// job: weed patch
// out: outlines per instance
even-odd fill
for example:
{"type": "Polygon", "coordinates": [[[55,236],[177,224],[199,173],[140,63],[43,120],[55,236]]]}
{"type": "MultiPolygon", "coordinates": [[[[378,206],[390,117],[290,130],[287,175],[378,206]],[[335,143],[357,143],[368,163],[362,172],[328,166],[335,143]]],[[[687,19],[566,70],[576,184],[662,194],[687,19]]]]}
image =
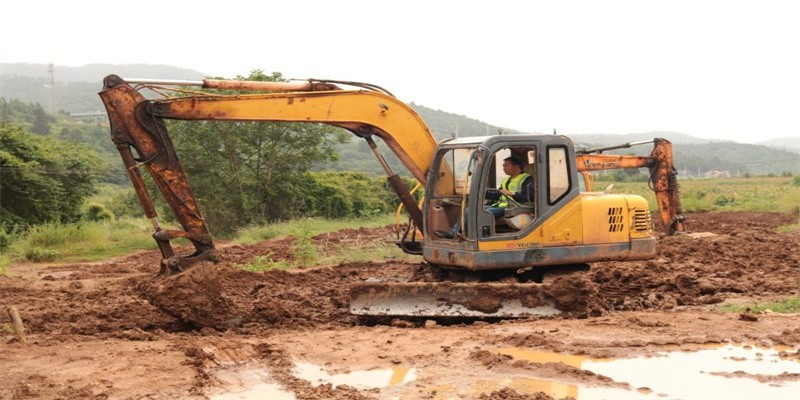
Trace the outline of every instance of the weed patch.
{"type": "Polygon", "coordinates": [[[277,269],[282,270],[286,270],[294,268],[294,264],[284,260],[277,261],[273,260],[273,253],[269,253],[265,255],[255,257],[251,262],[244,264],[235,264],[231,267],[252,272],[262,272],[277,269]]]}
{"type": "Polygon", "coordinates": [[[60,253],[56,251],[44,248],[38,247],[29,247],[24,253],[24,258],[29,261],[34,262],[51,262],[56,260],[60,255],[60,253]]]}
{"type": "Polygon", "coordinates": [[[10,265],[11,259],[6,255],[0,254],[0,276],[2,276],[6,275],[8,270],[8,266],[10,265]]]}
{"type": "Polygon", "coordinates": [[[792,297],[783,301],[762,303],[747,305],[727,305],[720,308],[724,312],[764,312],[768,310],[777,313],[800,313],[800,297],[792,297]]]}

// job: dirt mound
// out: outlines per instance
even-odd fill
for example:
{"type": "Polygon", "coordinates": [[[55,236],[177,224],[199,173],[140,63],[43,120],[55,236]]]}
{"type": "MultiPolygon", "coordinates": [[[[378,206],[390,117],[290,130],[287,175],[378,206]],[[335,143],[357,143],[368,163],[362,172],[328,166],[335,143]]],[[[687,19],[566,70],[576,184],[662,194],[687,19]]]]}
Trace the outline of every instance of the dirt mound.
{"type": "Polygon", "coordinates": [[[185,321],[222,330],[234,327],[245,329],[258,329],[268,326],[287,328],[331,325],[338,326],[355,324],[355,318],[349,314],[349,292],[352,285],[373,277],[409,275],[416,265],[389,262],[385,263],[365,262],[343,264],[336,266],[293,271],[274,270],[258,273],[235,269],[225,265],[203,264],[176,276],[151,278],[142,281],[137,287],[142,296],[166,313],[185,321]]]}
{"type": "Polygon", "coordinates": [[[775,227],[794,222],[794,217],[779,214],[727,213],[712,212],[689,214],[693,230],[714,233],[695,238],[687,234],[661,238],[657,246],[657,258],[647,261],[594,263],[591,270],[591,279],[598,287],[606,310],[670,309],[677,306],[715,304],[740,295],[763,297],[788,295],[799,289],[795,278],[800,274],[800,254],[792,250],[800,248],[800,236],[799,232],[775,234],[775,227]]]}
{"type": "MultiPolygon", "coordinates": [[[[800,256],[789,249],[800,248],[800,235],[794,233],[779,235],[774,232],[775,227],[792,221],[788,217],[776,214],[691,213],[690,221],[698,221],[697,229],[711,229],[712,234],[663,237],[659,240],[657,258],[649,261],[594,263],[589,273],[560,276],[548,282],[546,293],[566,315],[581,318],[622,310],[671,309],[679,306],[713,304],[741,294],[760,296],[788,295],[797,288],[796,281],[785,278],[797,276],[800,256]],[[725,233],[729,227],[739,227],[736,232],[725,233]]],[[[234,264],[247,262],[258,254],[268,253],[273,257],[291,259],[291,240],[282,239],[249,246],[233,246],[219,250],[226,264],[200,266],[176,277],[146,279],[138,285],[139,292],[164,312],[181,320],[222,330],[237,326],[252,329],[274,326],[287,327],[355,324],[355,319],[348,313],[348,298],[351,287],[372,278],[398,278],[423,282],[438,282],[444,280],[445,273],[424,263],[349,263],[331,267],[295,270],[290,272],[279,270],[255,273],[229,268],[234,264]]],[[[384,239],[390,232],[388,228],[346,230],[340,235],[328,234],[315,237],[315,242],[340,244],[349,241],[368,243],[384,239]]]]}

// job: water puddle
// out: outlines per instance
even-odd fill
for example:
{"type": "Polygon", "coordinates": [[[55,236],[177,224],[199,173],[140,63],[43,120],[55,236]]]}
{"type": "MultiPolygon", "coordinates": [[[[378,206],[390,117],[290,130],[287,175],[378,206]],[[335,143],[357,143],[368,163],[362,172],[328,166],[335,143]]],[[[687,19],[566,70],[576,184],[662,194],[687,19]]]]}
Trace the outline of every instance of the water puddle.
{"type": "Polygon", "coordinates": [[[262,369],[253,367],[234,367],[236,368],[223,369],[216,372],[215,377],[226,387],[230,388],[228,393],[213,395],[209,398],[212,400],[258,400],[262,399],[279,400],[296,400],[295,395],[278,384],[271,378],[268,372],[262,369]]]}
{"type": "Polygon", "coordinates": [[[331,374],[321,367],[316,365],[305,363],[295,363],[294,375],[298,378],[306,380],[310,382],[315,386],[322,384],[330,384],[335,387],[341,385],[346,385],[358,389],[368,389],[381,388],[405,384],[416,379],[416,369],[402,368],[398,368],[354,371],[343,374],[331,374]]]}
{"type": "Polygon", "coordinates": [[[212,396],[210,400],[261,400],[265,399],[276,400],[297,400],[294,394],[285,390],[278,384],[261,383],[253,386],[249,389],[234,393],[228,393],[220,395],[212,396]]]}
{"type": "MultiPolygon", "coordinates": [[[[479,379],[464,380],[456,376],[442,376],[437,379],[440,384],[421,389],[402,385],[417,380],[417,368],[395,368],[354,371],[336,374],[319,365],[296,362],[292,371],[294,376],[316,386],[328,383],[334,387],[345,385],[359,390],[382,389],[380,393],[398,398],[414,398],[426,391],[425,398],[441,400],[474,397],[508,388],[523,394],[545,393],[554,398],[570,397],[579,400],[603,399],[648,400],[675,399],[800,399],[800,360],[781,356],[777,349],[748,346],[725,345],[690,351],[675,351],[658,353],[654,356],[622,359],[599,359],[519,348],[501,348],[495,352],[533,363],[561,363],[576,368],[574,372],[561,368],[553,370],[566,381],[583,382],[578,384],[535,378],[536,368],[500,376],[489,373],[479,379]],[[580,371],[590,371],[600,376],[588,375],[580,371]],[[604,381],[602,377],[611,378],[615,383],[604,381]]],[[[229,388],[240,388],[225,394],[212,396],[211,400],[242,400],[257,399],[296,400],[295,395],[275,382],[265,370],[243,369],[221,371],[217,376],[229,388]]]]}
{"type": "MultiPolygon", "coordinates": [[[[298,378],[305,380],[315,386],[323,384],[330,384],[334,387],[345,385],[362,390],[402,385],[416,379],[417,369],[399,368],[368,370],[358,370],[340,374],[331,374],[323,368],[315,364],[297,362],[292,373],[298,378]]],[[[282,400],[296,400],[295,395],[276,383],[271,383],[271,379],[266,371],[253,369],[221,370],[215,376],[224,383],[229,387],[242,388],[223,394],[211,396],[211,400],[254,400],[259,399],[282,400]]]]}
{"type": "Polygon", "coordinates": [[[486,394],[486,389],[496,390],[506,387],[525,393],[544,392],[556,398],[571,396],[578,400],[597,399],[707,399],[714,398],[737,399],[800,399],[800,381],[796,378],[780,374],[800,374],[800,361],[780,357],[778,349],[728,345],[714,348],[691,351],[679,351],[659,353],[655,356],[624,359],[593,359],[586,357],[536,351],[528,349],[512,348],[500,349],[497,353],[509,355],[516,359],[539,363],[559,362],[610,378],[619,383],[628,383],[632,389],[602,388],[523,378],[481,383],[484,387],[475,389],[486,394]]]}

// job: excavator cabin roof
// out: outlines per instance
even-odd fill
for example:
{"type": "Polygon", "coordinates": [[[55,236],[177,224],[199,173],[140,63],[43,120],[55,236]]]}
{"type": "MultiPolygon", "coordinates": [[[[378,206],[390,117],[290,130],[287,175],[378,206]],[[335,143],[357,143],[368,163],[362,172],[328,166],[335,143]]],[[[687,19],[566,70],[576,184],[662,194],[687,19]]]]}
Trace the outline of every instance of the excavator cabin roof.
{"type": "Polygon", "coordinates": [[[571,139],[565,136],[561,135],[556,136],[552,135],[522,134],[518,135],[514,134],[512,135],[499,135],[485,136],[463,137],[443,140],[439,144],[440,146],[455,147],[462,147],[476,146],[480,144],[488,147],[498,142],[530,142],[535,140],[540,141],[550,142],[554,139],[561,143],[572,143],[571,139]]]}

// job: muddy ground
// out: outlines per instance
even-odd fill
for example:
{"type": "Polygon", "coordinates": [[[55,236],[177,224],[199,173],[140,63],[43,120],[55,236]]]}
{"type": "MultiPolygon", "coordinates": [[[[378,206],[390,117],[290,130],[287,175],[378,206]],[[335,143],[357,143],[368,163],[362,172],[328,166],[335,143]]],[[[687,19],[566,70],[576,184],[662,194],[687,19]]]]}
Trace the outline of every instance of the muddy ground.
{"type": "MultiPolygon", "coordinates": [[[[764,213],[689,213],[687,225],[693,231],[713,234],[659,238],[657,258],[649,261],[596,263],[582,278],[593,294],[590,304],[570,317],[545,317],[500,321],[388,320],[376,325],[359,320],[348,312],[348,287],[371,277],[424,276],[432,273],[424,263],[389,260],[353,263],[288,272],[251,273],[227,268],[228,263],[244,263],[263,253],[291,258],[291,239],[280,239],[249,246],[221,246],[222,264],[204,267],[194,278],[214,276],[216,284],[206,286],[202,293],[174,290],[159,295],[157,278],[159,254],[150,250],[104,262],[57,265],[12,265],[8,275],[0,278],[0,399],[170,399],[245,398],[241,391],[266,382],[283,393],[262,392],[254,398],[345,399],[445,399],[540,399],[581,397],[574,387],[613,389],[664,398],[663,393],[583,369],[574,360],[642,357],[674,350],[688,351],[731,344],[780,349],[779,358],[800,363],[800,316],[769,313],[721,313],[718,308],[725,303],[748,303],[797,296],[800,273],[800,232],[777,233],[776,227],[796,222],[796,216],[764,213]],[[334,375],[357,371],[389,371],[386,385],[362,386],[308,378],[315,367],[318,374],[334,375]],[[223,331],[182,320],[180,308],[169,307],[188,300],[195,305],[192,314],[207,316],[206,326],[232,326],[223,331]],[[561,354],[567,359],[528,360],[501,354],[509,349],[561,354]],[[24,343],[14,334],[6,310],[12,306],[19,310],[28,334],[24,343]],[[564,391],[528,389],[520,383],[536,380],[574,389],[564,391]]],[[[343,231],[314,238],[321,249],[389,240],[394,236],[387,228],[343,231]]],[[[798,385],[799,373],[758,374],[710,371],[723,379],[748,379],[777,386],[798,385]]]]}

